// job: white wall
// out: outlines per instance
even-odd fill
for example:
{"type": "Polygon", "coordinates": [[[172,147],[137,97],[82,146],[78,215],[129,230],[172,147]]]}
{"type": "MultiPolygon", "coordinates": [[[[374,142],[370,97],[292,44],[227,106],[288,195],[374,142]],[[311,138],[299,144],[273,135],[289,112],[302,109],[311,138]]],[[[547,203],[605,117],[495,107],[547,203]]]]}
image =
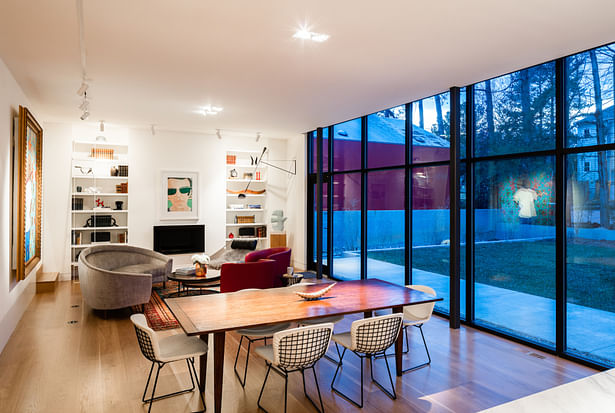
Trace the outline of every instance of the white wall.
{"type": "MultiPolygon", "coordinates": [[[[26,279],[13,286],[10,285],[10,249],[11,189],[10,152],[13,124],[13,118],[18,115],[19,105],[29,107],[28,100],[2,60],[0,59],[0,192],[0,352],[5,345],[35,293],[36,270],[39,268],[40,264],[34,269],[26,279]]],[[[47,161],[43,153],[43,162],[47,161]]]]}
{"type": "MultiPolygon", "coordinates": [[[[199,222],[206,225],[206,251],[210,254],[225,246],[226,172],[226,151],[232,149],[261,151],[264,145],[269,149],[269,159],[276,160],[298,158],[296,178],[275,169],[269,168],[265,221],[270,225],[271,211],[281,208],[289,218],[286,228],[289,244],[293,249],[293,259],[298,267],[305,268],[304,233],[305,196],[304,180],[304,145],[301,137],[289,140],[268,139],[263,138],[257,143],[253,137],[234,136],[224,132],[222,140],[213,135],[171,131],[157,131],[154,136],[149,129],[135,129],[107,126],[104,134],[109,141],[129,142],[129,191],[128,208],[129,244],[149,248],[153,248],[153,226],[158,224],[189,223],[194,221],[160,221],[160,175],[162,170],[195,171],[199,173],[199,222]]],[[[52,218],[45,221],[45,238],[44,271],[61,271],[63,279],[69,279],[70,263],[69,249],[70,229],[70,165],[71,139],[91,139],[100,134],[96,125],[92,124],[63,125],[50,123],[45,125],[47,162],[44,170],[46,177],[45,196],[49,201],[43,215],[52,218]]]]}
{"type": "Polygon", "coordinates": [[[48,123],[43,123],[44,137],[43,189],[44,193],[43,222],[43,271],[67,273],[62,277],[69,280],[70,258],[68,244],[70,237],[70,218],[69,211],[71,202],[70,197],[71,172],[72,128],[70,124],[48,123]]]}
{"type": "Polygon", "coordinates": [[[305,135],[300,136],[287,140],[287,150],[286,159],[297,159],[297,175],[289,179],[286,201],[286,209],[288,217],[286,224],[287,239],[288,245],[292,247],[293,251],[293,265],[299,269],[306,269],[307,258],[306,255],[306,230],[307,226],[306,217],[306,188],[307,178],[306,169],[307,161],[305,135]]]}

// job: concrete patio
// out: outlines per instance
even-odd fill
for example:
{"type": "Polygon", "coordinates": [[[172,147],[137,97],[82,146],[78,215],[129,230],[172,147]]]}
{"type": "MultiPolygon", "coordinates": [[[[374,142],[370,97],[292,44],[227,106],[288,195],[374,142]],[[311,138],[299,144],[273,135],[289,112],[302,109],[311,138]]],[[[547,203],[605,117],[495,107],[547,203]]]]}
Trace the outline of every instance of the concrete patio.
{"type": "MultiPolygon", "coordinates": [[[[478,283],[475,286],[476,303],[475,312],[476,321],[482,324],[494,326],[520,336],[525,337],[553,346],[555,341],[555,300],[543,297],[478,283]]],[[[615,365],[615,313],[569,303],[567,310],[567,343],[568,349],[580,354],[591,354],[591,358],[599,358],[608,363],[615,365]]],[[[444,300],[436,305],[440,310],[448,312],[449,306],[449,277],[443,275],[416,269],[412,269],[412,280],[414,284],[430,285],[444,300]]],[[[404,267],[386,262],[368,258],[367,267],[368,277],[381,279],[403,285],[404,267]]],[[[335,258],[333,270],[335,277],[341,279],[358,279],[360,275],[360,260],[358,256],[335,258]]],[[[461,280],[461,309],[463,317],[465,306],[465,280],[461,280]]]]}

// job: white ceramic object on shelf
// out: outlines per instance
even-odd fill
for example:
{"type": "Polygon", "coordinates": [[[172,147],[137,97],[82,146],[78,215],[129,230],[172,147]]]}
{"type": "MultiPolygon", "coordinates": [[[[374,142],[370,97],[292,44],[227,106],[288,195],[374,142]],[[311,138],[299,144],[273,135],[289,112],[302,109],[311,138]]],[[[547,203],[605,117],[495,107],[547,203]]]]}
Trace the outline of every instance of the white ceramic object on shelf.
{"type": "Polygon", "coordinates": [[[336,282],[335,282],[320,290],[313,292],[308,292],[296,291],[295,293],[300,297],[304,299],[309,301],[311,300],[315,300],[320,298],[330,291],[336,284],[336,282]]]}

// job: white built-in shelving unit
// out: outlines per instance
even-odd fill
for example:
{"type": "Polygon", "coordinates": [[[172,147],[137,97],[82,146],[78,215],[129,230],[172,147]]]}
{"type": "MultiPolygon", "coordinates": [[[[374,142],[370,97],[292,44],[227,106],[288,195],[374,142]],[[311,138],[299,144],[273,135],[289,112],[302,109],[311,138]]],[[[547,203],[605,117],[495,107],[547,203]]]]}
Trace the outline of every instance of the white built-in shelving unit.
{"type": "Polygon", "coordinates": [[[71,229],[70,252],[72,272],[75,276],[78,256],[87,247],[101,243],[120,244],[128,244],[128,192],[118,192],[124,190],[117,187],[123,184],[128,185],[128,176],[119,176],[120,173],[128,175],[128,143],[100,141],[93,140],[73,140],[73,146],[71,171],[71,229]],[[111,216],[112,226],[95,226],[94,219],[103,215],[111,216]],[[110,234],[110,239],[106,241],[99,241],[98,237],[110,234]],[[103,203],[105,208],[97,204],[103,203]],[[117,208],[120,201],[121,209],[117,208]]]}
{"type": "Polygon", "coordinates": [[[260,151],[230,150],[226,152],[227,158],[225,179],[226,183],[226,213],[225,238],[228,246],[235,239],[248,240],[258,240],[257,248],[266,248],[268,241],[268,228],[266,222],[267,176],[267,166],[261,163],[255,171],[255,163],[261,153],[260,151]],[[235,191],[243,191],[249,183],[249,190],[259,191],[266,190],[261,194],[245,194],[246,198],[240,199],[237,194],[228,193],[228,190],[235,191]],[[254,236],[240,235],[240,229],[249,231],[254,228],[254,236]],[[263,236],[257,236],[258,228],[265,228],[263,236]],[[241,217],[251,217],[243,219],[253,220],[253,222],[242,222],[241,217]],[[233,164],[232,157],[235,159],[233,164]],[[252,173],[252,179],[249,178],[252,173]]]}

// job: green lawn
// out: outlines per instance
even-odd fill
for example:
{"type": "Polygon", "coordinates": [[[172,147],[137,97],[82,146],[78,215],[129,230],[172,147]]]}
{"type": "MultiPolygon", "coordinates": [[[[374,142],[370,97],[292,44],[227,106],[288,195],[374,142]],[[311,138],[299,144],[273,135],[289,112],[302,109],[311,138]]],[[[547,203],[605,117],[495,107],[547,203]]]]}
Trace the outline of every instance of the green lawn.
{"type": "MultiPolygon", "coordinates": [[[[555,240],[542,240],[535,241],[479,243],[475,247],[475,274],[476,282],[555,299],[555,240]]],[[[567,244],[567,266],[568,302],[609,311],[615,313],[615,242],[607,241],[584,241],[567,244]]],[[[412,267],[418,269],[448,275],[449,267],[449,248],[445,246],[412,248],[412,267]]],[[[368,257],[404,266],[404,249],[382,251],[370,251],[368,257]]],[[[465,280],[465,259],[461,261],[461,278],[465,280]]],[[[465,246],[460,253],[465,257],[465,246]]]]}

